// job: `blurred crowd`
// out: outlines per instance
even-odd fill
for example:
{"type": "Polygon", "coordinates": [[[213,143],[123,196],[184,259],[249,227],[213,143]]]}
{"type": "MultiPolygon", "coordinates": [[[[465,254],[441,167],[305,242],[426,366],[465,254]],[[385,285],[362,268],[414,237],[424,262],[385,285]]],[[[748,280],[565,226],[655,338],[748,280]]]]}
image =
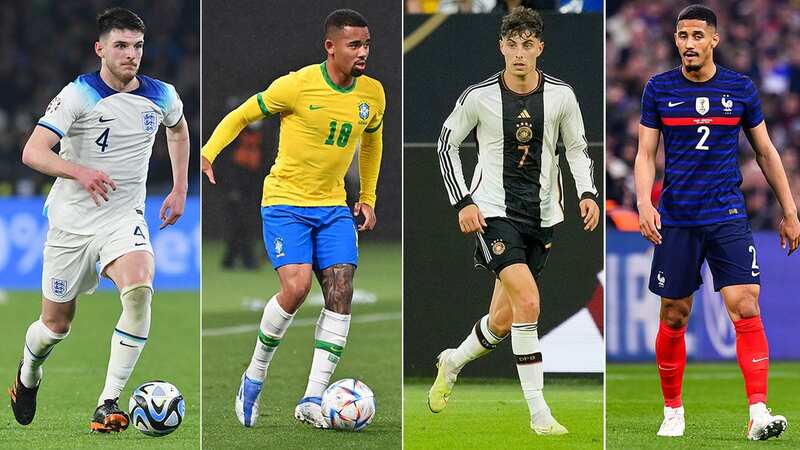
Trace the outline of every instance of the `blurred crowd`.
{"type": "Polygon", "coordinates": [[[406,0],[406,13],[415,14],[422,13],[426,14],[441,13],[449,14],[460,13],[489,13],[506,14],[516,6],[524,6],[544,12],[549,11],[557,11],[563,13],[573,13],[592,12],[603,13],[603,0],[406,0]]]}
{"type": "MultiPolygon", "coordinates": [[[[36,172],[21,164],[21,151],[38,119],[42,116],[49,102],[68,83],[81,74],[99,70],[100,62],[94,51],[94,43],[97,39],[96,15],[110,5],[107,1],[95,0],[65,2],[50,0],[0,2],[0,197],[45,195],[55,179],[36,172]]],[[[144,54],[139,72],[175,85],[184,105],[184,114],[191,130],[192,154],[189,168],[190,194],[199,195],[199,162],[197,158],[200,133],[199,110],[200,75],[199,10],[197,2],[169,1],[153,2],[143,0],[125,2],[127,7],[143,18],[146,28],[144,54]]],[[[159,130],[151,161],[147,193],[159,195],[172,189],[172,174],[164,133],[159,130]]]]}
{"type": "MultiPolygon", "coordinates": [[[[637,211],[633,177],[642,90],[651,76],[678,66],[680,62],[673,38],[676,16],[689,2],[644,1],[620,2],[611,1],[607,4],[606,67],[607,71],[606,112],[607,183],[608,214],[619,213],[622,220],[610,220],[611,224],[623,229],[637,211]]],[[[773,142],[781,155],[796,203],[800,204],[800,70],[800,4],[787,0],[710,0],[703,2],[717,13],[720,43],[714,52],[715,62],[749,76],[759,91],[766,123],[773,142]]],[[[742,132],[740,136],[740,166],[743,177],[742,189],[746,198],[748,213],[754,229],[777,229],[781,216],[781,210],[754,158],[754,153],[742,132]]],[[[657,163],[657,173],[653,196],[656,201],[664,173],[664,159],[662,142],[657,163]]]]}

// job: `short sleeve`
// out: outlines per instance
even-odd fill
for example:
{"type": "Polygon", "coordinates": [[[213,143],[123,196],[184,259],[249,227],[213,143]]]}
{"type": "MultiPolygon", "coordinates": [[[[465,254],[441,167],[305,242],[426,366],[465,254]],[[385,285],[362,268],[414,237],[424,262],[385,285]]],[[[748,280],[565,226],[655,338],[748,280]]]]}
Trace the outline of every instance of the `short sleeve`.
{"type": "Polygon", "coordinates": [[[640,123],[648,128],[661,129],[661,122],[657,107],[655,88],[653,86],[653,82],[651,78],[646,85],[643,93],[641,103],[641,116],[640,123]]]}
{"type": "Polygon", "coordinates": [[[50,102],[44,114],[36,124],[52,131],[61,138],[67,133],[72,125],[80,116],[85,108],[86,100],[79,87],[74,83],[70,83],[62,89],[60,93],[54,98],[50,102]]]}
{"type": "Polygon", "coordinates": [[[759,96],[754,84],[749,77],[745,77],[743,99],[745,106],[745,110],[742,117],[742,126],[747,129],[753,128],[759,125],[764,119],[759,96]]]}
{"type": "Polygon", "coordinates": [[[167,109],[164,113],[164,125],[169,128],[176,126],[183,116],[183,103],[174,86],[168,84],[168,89],[170,100],[167,109]]]}
{"type": "Polygon", "coordinates": [[[293,110],[298,91],[296,71],[274,80],[266,90],[256,95],[259,107],[265,116],[269,116],[293,110]]]}

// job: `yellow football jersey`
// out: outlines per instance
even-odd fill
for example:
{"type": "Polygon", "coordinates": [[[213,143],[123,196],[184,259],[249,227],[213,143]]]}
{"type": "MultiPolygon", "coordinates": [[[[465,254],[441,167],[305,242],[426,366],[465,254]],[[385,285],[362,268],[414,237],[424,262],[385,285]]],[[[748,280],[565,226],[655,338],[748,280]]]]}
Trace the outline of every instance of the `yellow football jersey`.
{"type": "Polygon", "coordinates": [[[254,96],[223,119],[202,150],[202,155],[212,162],[222,149],[232,141],[247,124],[265,117],[280,115],[279,145],[277,158],[264,182],[262,205],[325,206],[345,205],[344,178],[359,142],[359,164],[361,183],[360,201],[374,206],[376,188],[382,150],[382,124],[385,107],[385,96],[381,83],[367,76],[357,77],[349,88],[341,88],[332,82],[324,63],[308,66],[277,79],[264,91],[254,96]]]}

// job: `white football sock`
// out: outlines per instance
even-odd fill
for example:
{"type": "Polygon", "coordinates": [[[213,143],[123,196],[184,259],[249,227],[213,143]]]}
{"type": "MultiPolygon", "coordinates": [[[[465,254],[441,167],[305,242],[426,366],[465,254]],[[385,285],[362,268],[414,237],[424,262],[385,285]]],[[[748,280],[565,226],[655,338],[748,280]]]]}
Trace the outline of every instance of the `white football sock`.
{"type": "Polygon", "coordinates": [[[151,305],[153,290],[150,285],[140,284],[126,287],[121,292],[120,297],[122,305],[122,312],[111,338],[111,350],[104,388],[98,400],[98,405],[103,404],[104,400],[119,398],[121,392],[131,375],[148,338],[151,319],[151,305]]]}
{"type": "Polygon", "coordinates": [[[455,351],[451,352],[449,358],[449,362],[454,365],[457,373],[469,362],[487,354],[493,350],[506,336],[499,337],[492,332],[489,326],[489,315],[487,314],[478,321],[463,341],[455,351]]]}
{"type": "Polygon", "coordinates": [[[530,415],[537,421],[539,417],[546,418],[549,414],[543,414],[548,408],[543,396],[543,375],[542,356],[539,346],[537,323],[514,323],[511,330],[512,348],[515,356],[518,373],[524,397],[528,403],[530,415]]]}
{"type": "Polygon", "coordinates": [[[31,388],[37,386],[42,376],[42,371],[41,366],[47,358],[56,344],[68,336],[69,330],[64,333],[56,333],[51,330],[42,322],[40,317],[40,319],[32,323],[27,330],[23,352],[23,363],[20,376],[22,382],[26,387],[31,388]]]}
{"type": "Polygon", "coordinates": [[[248,378],[255,381],[263,381],[266,376],[267,369],[283,336],[290,325],[294,315],[288,313],[282,309],[277,300],[277,293],[268,302],[264,309],[260,324],[259,333],[252,358],[246,372],[248,378]]]}
{"type": "Polygon", "coordinates": [[[330,378],[336,367],[346,344],[351,316],[336,313],[323,308],[317,322],[315,334],[315,347],[312,365],[304,397],[320,397],[328,385],[330,378]]]}

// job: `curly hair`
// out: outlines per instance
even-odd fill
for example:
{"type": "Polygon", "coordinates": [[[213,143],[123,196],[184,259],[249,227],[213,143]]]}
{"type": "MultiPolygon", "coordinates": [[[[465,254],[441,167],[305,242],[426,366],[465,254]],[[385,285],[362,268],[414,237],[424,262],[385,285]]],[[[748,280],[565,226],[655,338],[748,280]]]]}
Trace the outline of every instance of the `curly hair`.
{"type": "Polygon", "coordinates": [[[500,30],[500,38],[505,39],[515,35],[520,36],[531,34],[533,37],[540,38],[543,32],[544,25],[540,14],[536,11],[530,8],[520,6],[515,8],[507,15],[503,17],[500,30]]]}

